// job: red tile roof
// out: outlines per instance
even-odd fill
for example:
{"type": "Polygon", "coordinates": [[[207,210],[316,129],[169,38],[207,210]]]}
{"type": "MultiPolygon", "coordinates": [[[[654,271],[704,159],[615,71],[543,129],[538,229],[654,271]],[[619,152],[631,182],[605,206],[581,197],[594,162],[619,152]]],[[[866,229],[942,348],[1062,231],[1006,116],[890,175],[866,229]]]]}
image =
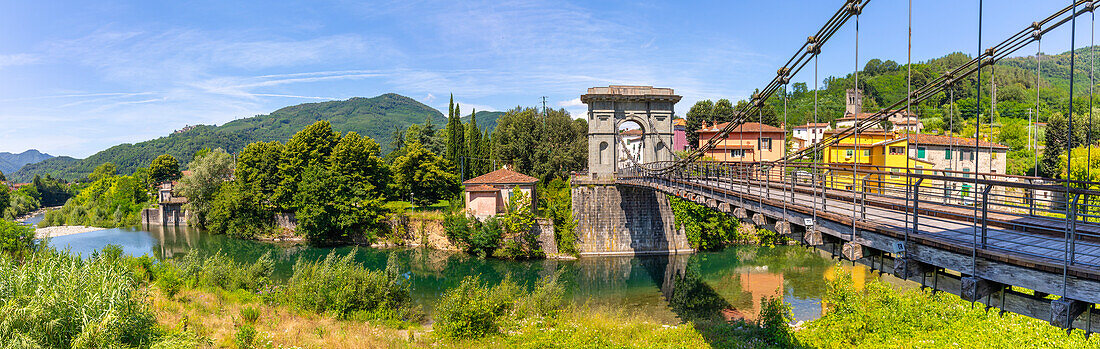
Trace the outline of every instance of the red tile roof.
{"type": "Polygon", "coordinates": [[[643,135],[643,131],[640,129],[629,129],[631,130],[620,131],[620,135],[627,136],[639,136],[643,135]]]}
{"type": "MultiPolygon", "coordinates": [[[[753,132],[775,132],[782,133],[786,131],[777,127],[754,122],[749,122],[738,126],[730,132],[732,133],[753,132]]],[[[718,132],[727,126],[730,123],[721,123],[708,128],[703,128],[697,132],[718,132]]]]}
{"type": "Polygon", "coordinates": [[[795,126],[795,128],[800,128],[798,129],[807,128],[828,127],[831,125],[828,123],[807,123],[807,124],[799,126],[795,126]]]}
{"type": "Polygon", "coordinates": [[[473,178],[463,182],[464,185],[479,184],[525,184],[538,182],[539,179],[529,176],[507,169],[500,169],[481,176],[473,178]]]}

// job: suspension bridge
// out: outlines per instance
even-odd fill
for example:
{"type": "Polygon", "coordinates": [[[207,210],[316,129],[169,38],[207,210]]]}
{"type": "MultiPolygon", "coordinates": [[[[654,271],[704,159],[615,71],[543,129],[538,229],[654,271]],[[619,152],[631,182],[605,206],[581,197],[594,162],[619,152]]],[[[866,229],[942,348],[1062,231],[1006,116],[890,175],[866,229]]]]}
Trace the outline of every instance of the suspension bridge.
{"type": "MultiPolygon", "coordinates": [[[[777,71],[775,78],[710,139],[700,140],[698,147],[683,157],[671,153],[673,106],[681,98],[668,89],[639,86],[592,87],[580,99],[589,106],[589,171],[572,178],[574,215],[577,220],[578,245],[582,254],[663,254],[689,252],[691,248],[673,220],[668,196],[689,200],[782,234],[798,242],[936,290],[957,294],[971,302],[1048,321],[1066,329],[1079,328],[1089,333],[1100,326],[1100,316],[1093,316],[1100,301],[1100,204],[1100,183],[994,173],[991,166],[960,170],[923,167],[913,155],[922,145],[911,129],[891,133],[897,140],[868,141],[866,136],[890,116],[977,77],[980,104],[983,67],[990,68],[1000,60],[1033,45],[1037,51],[1042,38],[1057,28],[1068,26],[1075,37],[1078,17],[1095,18],[1096,1],[1075,1],[1047,17],[1022,25],[1020,31],[991,46],[983,46],[979,28],[977,49],[972,60],[914,87],[910,72],[908,96],[844,128],[771,161],[714,161],[706,156],[710,150],[730,148],[726,136],[753,121],[763,122],[763,109],[768,98],[784,98],[783,119],[787,119],[786,88],[794,76],[812,69],[815,98],[813,122],[817,123],[817,57],[838,30],[848,24],[855,26],[857,68],[859,16],[870,0],[848,0],[777,71]],[[617,132],[624,121],[642,125],[641,156],[618,157],[616,149],[625,147],[617,132]],[[839,147],[854,150],[855,159],[827,155],[839,147]],[[904,157],[902,162],[859,161],[881,156],[904,157]]],[[[978,114],[972,143],[950,145],[958,150],[995,157],[993,146],[981,140],[982,125],[991,122],[990,116],[978,114]]],[[[1073,162],[1067,162],[1067,174],[1073,171],[1073,162]]],[[[1095,82],[1090,71],[1090,96],[1095,82]]],[[[979,1],[978,28],[983,11],[979,1]]]]}

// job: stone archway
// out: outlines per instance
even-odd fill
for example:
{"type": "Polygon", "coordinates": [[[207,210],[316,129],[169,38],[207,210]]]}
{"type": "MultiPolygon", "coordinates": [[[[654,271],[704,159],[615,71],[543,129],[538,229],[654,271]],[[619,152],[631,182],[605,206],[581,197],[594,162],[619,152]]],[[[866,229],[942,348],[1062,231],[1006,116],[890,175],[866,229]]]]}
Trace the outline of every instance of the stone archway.
{"type": "Polygon", "coordinates": [[[673,134],[672,120],[674,113],[674,106],[681,98],[669,88],[654,88],[650,86],[623,86],[614,85],[607,87],[599,87],[589,88],[586,94],[581,96],[581,101],[588,105],[589,171],[594,177],[611,176],[621,167],[618,155],[622,145],[618,138],[619,126],[626,122],[633,122],[638,124],[642,130],[640,149],[642,163],[671,160],[673,158],[669,144],[672,144],[673,134]]]}

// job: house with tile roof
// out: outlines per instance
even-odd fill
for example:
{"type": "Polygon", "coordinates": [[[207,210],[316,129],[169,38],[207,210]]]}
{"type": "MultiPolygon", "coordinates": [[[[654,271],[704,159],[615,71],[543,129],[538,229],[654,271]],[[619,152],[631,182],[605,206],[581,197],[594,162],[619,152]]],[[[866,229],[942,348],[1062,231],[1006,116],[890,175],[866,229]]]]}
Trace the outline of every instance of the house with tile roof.
{"type": "Polygon", "coordinates": [[[506,212],[507,206],[514,189],[518,189],[530,198],[532,203],[538,202],[535,189],[538,179],[506,168],[502,168],[478,177],[473,178],[463,182],[465,189],[465,204],[467,215],[482,219],[506,212]]]}
{"type": "MultiPolygon", "coordinates": [[[[715,147],[707,151],[705,155],[716,161],[741,162],[774,161],[785,155],[786,131],[780,128],[755,122],[747,122],[736,127],[723,138],[719,140],[715,147]]],[[[700,148],[712,138],[717,136],[729,123],[723,123],[711,126],[704,125],[698,132],[700,148]]]]}

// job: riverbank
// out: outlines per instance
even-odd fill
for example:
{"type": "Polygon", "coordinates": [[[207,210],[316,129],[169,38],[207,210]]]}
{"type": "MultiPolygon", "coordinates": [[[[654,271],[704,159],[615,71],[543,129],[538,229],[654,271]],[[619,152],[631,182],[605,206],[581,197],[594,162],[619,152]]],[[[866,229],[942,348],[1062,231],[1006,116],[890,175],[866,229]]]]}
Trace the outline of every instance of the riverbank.
{"type": "Polygon", "coordinates": [[[103,230],[108,229],[106,228],[86,226],[49,226],[51,227],[37,228],[35,231],[35,237],[38,239],[42,239],[72,235],[103,230]]]}

